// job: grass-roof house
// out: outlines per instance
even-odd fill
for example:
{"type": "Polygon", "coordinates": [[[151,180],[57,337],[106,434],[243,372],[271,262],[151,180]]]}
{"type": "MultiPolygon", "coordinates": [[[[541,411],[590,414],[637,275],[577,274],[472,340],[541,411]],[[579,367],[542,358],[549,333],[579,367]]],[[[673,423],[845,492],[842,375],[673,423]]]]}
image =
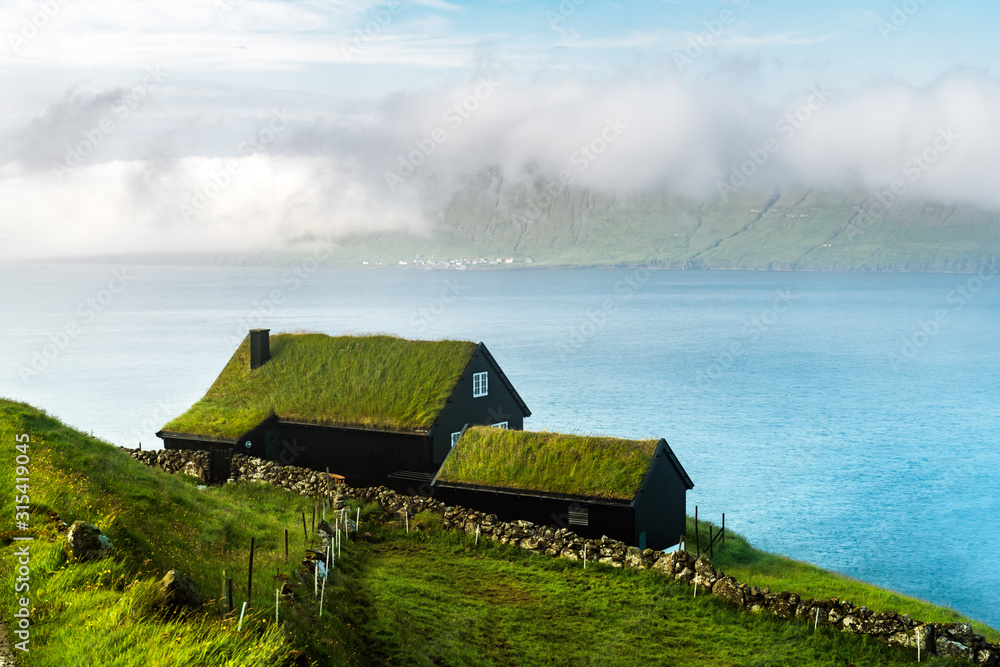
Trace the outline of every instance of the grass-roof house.
{"type": "Polygon", "coordinates": [[[466,424],[484,424],[519,430],[530,412],[484,344],[464,341],[415,341],[382,335],[334,337],[319,333],[275,334],[263,329],[251,331],[203,398],[157,433],[167,449],[228,449],[277,462],[343,474],[351,485],[391,484],[402,490],[430,481],[466,424]]]}
{"type": "Polygon", "coordinates": [[[597,538],[603,535],[643,548],[663,549],[675,544],[685,531],[686,492],[694,486],[665,440],[625,440],[616,438],[500,430],[482,427],[466,428],[450,452],[432,483],[433,496],[447,503],[473,507],[508,521],[522,519],[538,524],[565,527],[585,537],[597,538]]]}

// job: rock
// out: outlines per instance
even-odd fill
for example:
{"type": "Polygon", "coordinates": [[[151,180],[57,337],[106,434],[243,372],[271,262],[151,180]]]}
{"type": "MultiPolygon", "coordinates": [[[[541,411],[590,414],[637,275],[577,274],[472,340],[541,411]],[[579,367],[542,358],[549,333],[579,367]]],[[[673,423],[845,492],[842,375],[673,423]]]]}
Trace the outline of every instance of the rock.
{"type": "Polygon", "coordinates": [[[773,601],[769,607],[774,614],[780,618],[785,619],[790,619],[794,617],[796,606],[791,603],[787,598],[779,597],[773,601]]]}
{"type": "Polygon", "coordinates": [[[1000,664],[1000,655],[996,652],[990,649],[981,649],[976,652],[975,661],[977,665],[984,665],[994,667],[1000,664]]]}
{"type": "Polygon", "coordinates": [[[538,537],[531,536],[520,539],[520,547],[527,550],[535,550],[539,548],[541,541],[538,537]]]}
{"type": "Polygon", "coordinates": [[[715,578],[715,571],[709,559],[705,556],[700,556],[695,562],[694,569],[701,582],[707,582],[715,578]]]}
{"type": "Polygon", "coordinates": [[[948,638],[947,636],[937,636],[935,639],[935,649],[937,654],[971,661],[974,657],[973,649],[963,644],[948,638]]]}
{"type": "Polygon", "coordinates": [[[624,563],[626,567],[643,570],[646,569],[646,563],[642,553],[637,547],[629,547],[626,552],[624,563]]]}
{"type": "Polygon", "coordinates": [[[678,573],[674,576],[675,580],[680,581],[687,583],[691,581],[695,575],[695,571],[688,567],[684,567],[682,571],[678,573]]]}
{"type": "Polygon", "coordinates": [[[967,646],[972,647],[980,645],[985,640],[982,636],[975,633],[970,625],[965,623],[953,623],[949,624],[943,624],[941,628],[947,637],[967,646]]]}
{"type": "Polygon", "coordinates": [[[113,546],[108,538],[95,526],[77,519],[70,527],[66,538],[65,549],[70,558],[82,561],[99,560],[107,557],[113,552],[113,546]]]}
{"type": "Polygon", "coordinates": [[[712,588],[712,594],[715,596],[725,600],[731,604],[738,607],[743,607],[746,603],[745,593],[744,589],[739,588],[738,583],[733,577],[726,576],[718,580],[712,588]]]}
{"type": "Polygon", "coordinates": [[[869,626],[868,634],[879,635],[891,635],[905,630],[905,628],[895,612],[879,612],[871,615],[867,622],[869,626]]]}
{"type": "Polygon", "coordinates": [[[163,604],[174,607],[182,607],[197,608],[203,604],[203,596],[197,584],[190,578],[176,570],[170,570],[160,582],[160,590],[163,597],[163,604]]]}
{"type": "Polygon", "coordinates": [[[569,548],[564,548],[560,553],[560,557],[570,560],[580,560],[580,556],[576,552],[569,548]]]}
{"type": "Polygon", "coordinates": [[[671,554],[666,554],[658,559],[655,563],[652,568],[655,571],[668,576],[672,576],[673,574],[674,560],[672,552],[671,554]]]}
{"type": "Polygon", "coordinates": [[[320,523],[317,526],[317,532],[324,534],[329,538],[333,538],[335,534],[334,528],[328,524],[326,520],[321,519],[320,523]]]}
{"type": "Polygon", "coordinates": [[[915,649],[919,646],[922,653],[926,654],[930,653],[933,646],[933,633],[928,626],[920,626],[913,629],[900,632],[888,636],[885,640],[889,645],[915,649]]]}
{"type": "Polygon", "coordinates": [[[207,482],[207,476],[204,468],[193,460],[191,460],[184,464],[180,472],[197,478],[203,482],[207,482]]]}
{"type": "Polygon", "coordinates": [[[865,630],[863,619],[857,616],[848,614],[844,618],[842,623],[844,630],[856,634],[865,634],[864,630],[865,630]]]}

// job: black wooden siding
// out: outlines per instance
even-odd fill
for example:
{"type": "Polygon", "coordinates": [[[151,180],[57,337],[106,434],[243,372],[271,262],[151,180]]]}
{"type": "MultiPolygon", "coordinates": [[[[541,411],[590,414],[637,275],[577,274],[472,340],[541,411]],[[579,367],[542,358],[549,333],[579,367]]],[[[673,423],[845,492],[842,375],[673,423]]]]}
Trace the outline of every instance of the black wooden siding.
{"type": "Polygon", "coordinates": [[[199,449],[230,448],[234,452],[276,462],[282,465],[293,465],[343,475],[351,486],[374,486],[386,484],[388,475],[399,470],[433,473],[437,468],[431,461],[430,437],[424,435],[373,431],[283,422],[269,420],[239,439],[235,444],[195,438],[180,438],[164,435],[165,449],[199,449]]]}
{"type": "Polygon", "coordinates": [[[280,423],[281,449],[277,462],[283,465],[292,465],[326,471],[327,466],[331,473],[343,475],[350,486],[374,486],[387,484],[387,475],[400,470],[431,472],[436,470],[430,458],[430,438],[425,435],[342,428],[284,422],[280,423]]]}
{"type": "Polygon", "coordinates": [[[433,461],[439,466],[451,450],[451,434],[460,431],[466,425],[489,425],[506,421],[510,430],[523,430],[525,417],[530,416],[530,412],[519,399],[484,345],[480,343],[431,431],[433,442],[433,461]],[[473,374],[484,371],[488,373],[488,395],[477,398],[473,398],[473,374]]]}
{"type": "Polygon", "coordinates": [[[686,532],[686,492],[688,488],[684,479],[672,464],[665,449],[659,448],[646,483],[634,500],[635,518],[635,534],[631,544],[639,545],[643,541],[641,533],[645,532],[645,547],[663,549],[678,543],[678,537],[686,532]]]}
{"type": "Polygon", "coordinates": [[[556,528],[566,528],[586,538],[597,539],[604,535],[629,544],[635,544],[635,512],[628,502],[616,503],[612,501],[571,497],[550,496],[527,491],[474,488],[463,485],[435,482],[433,486],[433,497],[449,505],[459,505],[489,514],[496,514],[500,520],[507,521],[526,520],[536,524],[556,528]],[[585,508],[588,516],[588,526],[570,524],[570,508],[585,508]]]}

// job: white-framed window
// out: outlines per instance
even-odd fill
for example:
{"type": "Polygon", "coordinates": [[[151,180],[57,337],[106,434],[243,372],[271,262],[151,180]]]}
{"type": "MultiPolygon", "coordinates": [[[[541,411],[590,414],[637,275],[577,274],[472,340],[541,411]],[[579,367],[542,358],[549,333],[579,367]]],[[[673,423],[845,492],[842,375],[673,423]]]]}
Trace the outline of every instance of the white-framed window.
{"type": "Polygon", "coordinates": [[[502,421],[504,422],[500,422],[493,424],[492,423],[492,427],[499,428],[499,429],[508,430],[508,422],[506,421],[502,421]]]}
{"type": "Polygon", "coordinates": [[[452,449],[458,442],[461,434],[461,431],[457,432],[453,432],[451,435],[451,445],[452,449]]]}
{"type": "Polygon", "coordinates": [[[473,373],[473,397],[482,397],[488,395],[488,372],[473,373]]]}

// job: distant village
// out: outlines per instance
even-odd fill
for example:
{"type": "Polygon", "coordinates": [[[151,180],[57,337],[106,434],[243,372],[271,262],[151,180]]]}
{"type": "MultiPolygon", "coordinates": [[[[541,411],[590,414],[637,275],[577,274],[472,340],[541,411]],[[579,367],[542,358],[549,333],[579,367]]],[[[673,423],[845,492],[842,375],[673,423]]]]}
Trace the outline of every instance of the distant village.
{"type": "MultiPolygon", "coordinates": [[[[410,266],[443,269],[467,270],[470,265],[510,265],[518,263],[531,264],[534,260],[529,256],[522,261],[513,257],[501,258],[486,258],[470,259],[466,258],[460,259],[442,260],[426,259],[421,255],[417,255],[414,259],[397,261],[399,266],[410,266]]],[[[384,262],[372,262],[368,260],[362,260],[361,264],[365,266],[384,266],[384,262]]]]}

